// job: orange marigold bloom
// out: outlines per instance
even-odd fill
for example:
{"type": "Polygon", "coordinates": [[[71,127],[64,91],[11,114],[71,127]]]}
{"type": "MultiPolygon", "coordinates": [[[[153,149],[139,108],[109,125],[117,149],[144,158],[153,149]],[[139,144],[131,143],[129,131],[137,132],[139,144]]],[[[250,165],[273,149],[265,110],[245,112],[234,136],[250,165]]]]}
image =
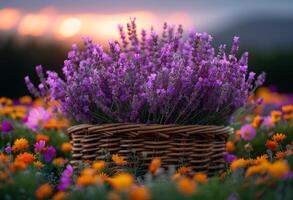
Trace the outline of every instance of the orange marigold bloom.
{"type": "Polygon", "coordinates": [[[15,160],[15,161],[19,161],[24,163],[28,165],[29,164],[33,163],[35,159],[34,155],[30,153],[24,152],[24,153],[17,155],[16,159],[15,160]]]}
{"type": "Polygon", "coordinates": [[[106,162],[102,161],[97,161],[92,164],[92,168],[96,171],[98,171],[98,172],[103,170],[105,168],[106,164],[106,162]]]}
{"type": "Polygon", "coordinates": [[[256,165],[264,162],[268,162],[268,155],[266,154],[259,156],[255,159],[253,160],[253,164],[257,164],[256,165]]]}
{"type": "Polygon", "coordinates": [[[35,139],[38,143],[40,140],[43,140],[47,143],[49,140],[49,136],[42,134],[37,134],[35,138],[35,139]]]}
{"type": "Polygon", "coordinates": [[[32,103],[32,98],[29,96],[24,96],[19,98],[19,102],[22,104],[28,104],[32,103]]]}
{"type": "Polygon", "coordinates": [[[268,171],[269,175],[275,178],[280,178],[287,174],[290,170],[290,167],[287,162],[283,160],[278,160],[280,161],[277,161],[270,165],[268,171]]]}
{"type": "Polygon", "coordinates": [[[65,165],[68,161],[67,159],[64,159],[60,157],[59,157],[57,158],[56,158],[52,161],[53,165],[57,166],[61,166],[65,165]]]}
{"type": "Polygon", "coordinates": [[[277,149],[278,145],[278,143],[276,141],[272,140],[267,140],[266,144],[265,145],[267,148],[273,150],[273,151],[277,149]]]}
{"type": "Polygon", "coordinates": [[[34,166],[38,169],[45,167],[44,166],[44,164],[43,163],[39,161],[35,161],[34,164],[34,166]]]}
{"type": "Polygon", "coordinates": [[[293,105],[285,105],[287,106],[283,106],[282,109],[282,110],[284,113],[288,113],[293,112],[293,105]]]}
{"type": "Polygon", "coordinates": [[[249,177],[255,174],[262,174],[266,172],[267,172],[268,168],[269,168],[270,164],[269,162],[262,162],[264,163],[260,163],[259,165],[254,166],[250,166],[246,171],[246,172],[245,176],[248,177],[249,177]]]}
{"type": "Polygon", "coordinates": [[[278,151],[280,152],[276,152],[275,158],[278,159],[284,159],[286,156],[286,152],[278,151]]]}
{"type": "Polygon", "coordinates": [[[208,178],[207,174],[206,174],[202,172],[197,172],[199,173],[195,173],[195,175],[193,177],[194,180],[199,183],[207,183],[208,182],[208,178]]]}
{"type": "Polygon", "coordinates": [[[120,191],[124,191],[130,188],[133,184],[134,180],[133,176],[127,173],[121,173],[116,175],[112,178],[109,178],[108,180],[111,185],[115,190],[120,191]]]}
{"type": "Polygon", "coordinates": [[[113,156],[112,154],[112,159],[116,165],[126,165],[127,163],[126,159],[125,161],[124,158],[118,155],[119,154],[114,154],[113,156]]]}
{"type": "Polygon", "coordinates": [[[86,159],[88,160],[83,160],[83,163],[86,164],[91,164],[92,162],[93,161],[86,159]]]}
{"type": "Polygon", "coordinates": [[[180,175],[186,174],[192,171],[192,167],[190,166],[187,167],[183,166],[185,167],[181,167],[178,169],[178,173],[182,174],[180,175]]]}
{"type": "Polygon", "coordinates": [[[293,113],[289,113],[291,114],[284,114],[283,118],[285,119],[283,120],[289,120],[293,119],[293,113]]]}
{"type": "Polygon", "coordinates": [[[280,142],[284,140],[285,138],[286,140],[286,135],[281,133],[276,133],[278,134],[273,135],[272,140],[277,141],[275,142],[280,142]]]}
{"type": "Polygon", "coordinates": [[[83,175],[81,176],[80,176],[77,178],[76,183],[78,186],[87,186],[92,185],[96,183],[96,180],[94,176],[90,175],[83,175]]]}
{"type": "Polygon", "coordinates": [[[53,197],[52,199],[55,200],[61,200],[65,199],[65,198],[67,194],[66,192],[62,191],[58,191],[53,197]]]}
{"type": "Polygon", "coordinates": [[[9,170],[12,172],[14,172],[18,170],[22,170],[26,168],[27,165],[23,162],[21,161],[16,161],[18,160],[14,161],[9,167],[9,170]]]}
{"type": "Polygon", "coordinates": [[[43,199],[47,198],[51,196],[53,192],[52,186],[47,183],[42,185],[35,191],[35,195],[37,199],[43,199]]]}
{"type": "Polygon", "coordinates": [[[262,117],[258,115],[256,116],[255,117],[252,122],[251,124],[254,128],[258,128],[260,125],[262,121],[262,117]]]}
{"type": "Polygon", "coordinates": [[[8,162],[10,160],[9,156],[2,153],[0,153],[0,163],[4,163],[3,164],[8,162]]]}
{"type": "Polygon", "coordinates": [[[69,125],[69,121],[66,119],[62,119],[58,120],[53,118],[49,120],[44,126],[45,129],[58,129],[67,128],[69,125]]]}
{"type": "Polygon", "coordinates": [[[151,198],[150,192],[149,191],[146,187],[142,186],[135,186],[137,187],[133,187],[130,191],[128,195],[130,200],[150,200],[151,198]]]}
{"type": "Polygon", "coordinates": [[[149,166],[149,171],[154,174],[155,174],[160,167],[161,165],[161,159],[159,158],[154,158],[151,162],[151,164],[149,166]]]}
{"type": "Polygon", "coordinates": [[[226,144],[226,148],[227,152],[231,153],[232,152],[234,151],[235,147],[234,143],[230,141],[229,140],[226,144]]]}
{"type": "Polygon", "coordinates": [[[61,147],[61,150],[64,152],[70,152],[72,149],[72,145],[68,142],[64,143],[63,143],[61,147]]]}
{"type": "Polygon", "coordinates": [[[16,139],[14,142],[14,143],[12,147],[12,151],[15,152],[27,149],[28,147],[29,149],[29,144],[27,140],[24,138],[19,138],[21,139],[16,139]]]}
{"type": "Polygon", "coordinates": [[[192,180],[186,177],[183,177],[178,181],[177,186],[178,191],[182,193],[182,194],[186,196],[190,196],[196,192],[197,187],[196,183],[192,180]]]}
{"type": "Polygon", "coordinates": [[[273,110],[272,112],[271,110],[271,116],[274,117],[278,117],[282,116],[282,112],[280,111],[273,110]]]}
{"type": "Polygon", "coordinates": [[[239,168],[244,167],[249,163],[249,161],[242,158],[240,159],[234,160],[231,164],[230,168],[232,169],[230,170],[234,170],[233,171],[239,168]]]}
{"type": "Polygon", "coordinates": [[[110,177],[106,174],[104,173],[100,173],[96,175],[96,177],[104,181],[107,181],[109,178],[110,177]]]}

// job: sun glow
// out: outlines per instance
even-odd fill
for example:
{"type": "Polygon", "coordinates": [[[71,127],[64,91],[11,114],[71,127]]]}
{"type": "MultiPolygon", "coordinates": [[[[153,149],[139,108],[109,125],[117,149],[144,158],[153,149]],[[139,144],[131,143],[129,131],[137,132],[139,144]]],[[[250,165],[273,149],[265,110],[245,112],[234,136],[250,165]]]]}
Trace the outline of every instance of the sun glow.
{"type": "Polygon", "coordinates": [[[15,27],[21,15],[20,11],[16,9],[13,9],[8,8],[0,10],[0,30],[7,30],[11,29],[15,27]]]}
{"type": "Polygon", "coordinates": [[[64,37],[71,37],[77,34],[81,29],[82,23],[79,19],[71,17],[69,18],[64,19],[60,25],[59,32],[60,35],[64,37]]]}

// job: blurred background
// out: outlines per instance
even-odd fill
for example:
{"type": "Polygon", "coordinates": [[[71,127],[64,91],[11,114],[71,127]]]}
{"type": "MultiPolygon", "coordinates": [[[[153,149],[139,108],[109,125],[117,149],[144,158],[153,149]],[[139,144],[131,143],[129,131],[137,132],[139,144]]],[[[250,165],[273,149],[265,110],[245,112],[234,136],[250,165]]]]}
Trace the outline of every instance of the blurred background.
{"type": "Polygon", "coordinates": [[[240,36],[240,51],[250,51],[250,69],[256,72],[266,71],[267,75],[266,85],[273,86],[281,92],[293,93],[293,0],[278,1],[272,0],[245,1],[223,0],[206,1],[202,0],[159,0],[122,0],[44,0],[40,1],[30,0],[10,0],[0,2],[0,96],[17,97],[28,94],[24,82],[24,76],[29,75],[36,78],[34,71],[36,65],[41,64],[47,69],[61,70],[63,62],[72,43],[80,43],[82,35],[90,35],[94,40],[106,46],[108,40],[117,38],[117,24],[124,24],[129,21],[129,17],[136,17],[139,30],[142,27],[148,29],[153,25],[155,29],[160,30],[164,22],[171,24],[182,24],[185,30],[192,30],[209,32],[214,38],[214,47],[224,42],[230,47],[233,35],[240,36]]]}

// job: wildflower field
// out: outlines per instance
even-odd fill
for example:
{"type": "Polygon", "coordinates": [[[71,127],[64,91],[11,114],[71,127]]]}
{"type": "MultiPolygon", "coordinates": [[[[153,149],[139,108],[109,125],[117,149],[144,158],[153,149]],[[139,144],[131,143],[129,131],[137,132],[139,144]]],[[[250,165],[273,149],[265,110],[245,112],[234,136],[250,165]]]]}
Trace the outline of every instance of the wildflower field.
{"type": "Polygon", "coordinates": [[[46,102],[41,99],[32,100],[28,95],[14,100],[3,97],[0,100],[1,133],[0,176],[0,187],[1,199],[112,199],[130,199],[134,200],[155,199],[286,199],[292,199],[293,175],[292,169],[293,165],[293,105],[283,105],[291,101],[287,96],[275,93],[269,93],[267,88],[261,88],[258,94],[264,96],[264,102],[258,102],[251,97],[247,106],[234,115],[234,119],[231,123],[235,131],[230,137],[226,145],[227,151],[225,155],[226,169],[219,176],[209,177],[203,172],[193,172],[188,165],[177,168],[171,167],[167,169],[160,168],[162,160],[158,157],[153,159],[146,174],[140,176],[135,173],[136,169],[128,167],[128,162],[118,155],[109,155],[107,160],[84,161],[77,169],[70,164],[71,154],[71,145],[65,131],[69,124],[68,120],[63,117],[58,110],[58,102],[46,102]],[[120,168],[120,173],[113,173],[112,167],[120,168]]]}

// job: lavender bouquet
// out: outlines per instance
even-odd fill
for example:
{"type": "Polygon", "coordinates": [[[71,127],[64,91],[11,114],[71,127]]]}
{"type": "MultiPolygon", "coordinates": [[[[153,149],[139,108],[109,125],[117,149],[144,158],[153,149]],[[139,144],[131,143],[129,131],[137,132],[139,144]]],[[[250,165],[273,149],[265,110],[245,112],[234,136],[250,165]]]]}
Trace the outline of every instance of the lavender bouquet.
{"type": "Polygon", "coordinates": [[[244,53],[239,60],[237,56],[239,48],[239,37],[234,37],[230,53],[226,53],[226,45],[221,45],[217,53],[212,46],[212,36],[206,33],[190,32],[188,36],[183,34],[182,26],[175,27],[164,24],[162,34],[157,34],[152,28],[148,34],[144,29],[138,36],[135,20],[127,24],[127,34],[123,26],[119,26],[121,41],[110,41],[108,50],[103,50],[102,46],[95,44],[88,38],[84,39],[85,48],[79,49],[76,44],[72,45],[72,49],[68,54],[68,58],[64,62],[63,73],[65,78],[60,78],[56,72],[48,71],[46,79],[41,66],[36,67],[41,83],[37,89],[26,76],[25,80],[29,90],[37,96],[49,94],[50,98],[60,101],[60,105],[63,112],[67,117],[80,123],[114,123],[118,122],[135,123],[180,124],[223,124],[228,121],[232,113],[245,104],[248,97],[264,80],[264,73],[255,78],[254,72],[248,72],[248,52],[244,53]]]}

